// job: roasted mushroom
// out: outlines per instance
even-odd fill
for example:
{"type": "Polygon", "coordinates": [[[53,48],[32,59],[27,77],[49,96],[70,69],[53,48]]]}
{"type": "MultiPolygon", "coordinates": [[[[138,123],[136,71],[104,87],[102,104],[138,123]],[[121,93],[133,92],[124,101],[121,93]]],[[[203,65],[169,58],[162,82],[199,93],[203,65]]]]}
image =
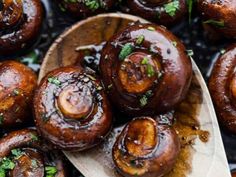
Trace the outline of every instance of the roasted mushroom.
{"type": "Polygon", "coordinates": [[[233,45],[227,49],[225,53],[219,57],[214,66],[209,82],[209,88],[215,107],[218,117],[220,123],[228,130],[233,133],[236,133],[236,101],[235,103],[236,95],[236,74],[235,70],[236,64],[236,44],[233,45]]]}
{"type": "Polygon", "coordinates": [[[10,133],[6,136],[0,139],[0,172],[1,176],[20,177],[42,177],[51,175],[57,177],[65,177],[66,175],[64,167],[62,161],[59,156],[55,157],[55,155],[49,157],[48,152],[47,154],[48,148],[43,145],[37,134],[35,130],[27,129],[22,130],[16,131],[10,133]]]}
{"type": "Polygon", "coordinates": [[[37,77],[35,73],[31,69],[24,65],[18,62],[14,61],[6,61],[0,63],[0,126],[4,128],[14,128],[20,125],[24,125],[32,119],[31,114],[31,106],[32,104],[34,91],[37,85],[37,77]]]}
{"type": "Polygon", "coordinates": [[[43,134],[41,135],[60,148],[65,150],[76,151],[81,151],[93,147],[99,143],[107,136],[111,129],[112,121],[111,109],[108,102],[100,81],[93,76],[84,72],[80,67],[63,67],[55,70],[49,73],[41,82],[34,99],[34,109],[36,122],[38,130],[43,134]]]}
{"type": "Polygon", "coordinates": [[[57,0],[61,4],[59,4],[62,9],[67,11],[73,15],[74,16],[79,18],[83,18],[94,15],[100,13],[105,12],[112,8],[116,2],[116,0],[87,0],[73,1],[57,0]]]}
{"type": "Polygon", "coordinates": [[[181,42],[171,33],[166,30],[165,28],[150,24],[137,24],[129,27],[127,29],[116,35],[107,43],[102,52],[100,67],[101,73],[105,87],[114,105],[126,114],[135,116],[146,115],[152,115],[156,113],[162,113],[174,108],[177,104],[183,100],[189,88],[192,74],[192,68],[190,59],[185,52],[185,48],[181,42]]]}
{"type": "Polygon", "coordinates": [[[0,55],[13,54],[20,50],[30,46],[37,36],[40,31],[41,26],[43,18],[43,13],[42,6],[40,0],[4,0],[0,2],[0,55]]]}
{"type": "Polygon", "coordinates": [[[214,0],[216,1],[208,0],[198,0],[198,9],[201,14],[203,18],[203,23],[206,28],[210,33],[215,32],[218,37],[220,32],[224,37],[229,38],[236,38],[236,8],[235,1],[233,0],[214,0]]]}
{"type": "Polygon", "coordinates": [[[168,126],[164,125],[159,125],[152,119],[148,117],[140,117],[142,118],[137,118],[127,124],[117,139],[115,144],[113,148],[113,159],[117,168],[119,173],[126,177],[138,176],[141,177],[160,177],[164,175],[170,171],[173,167],[180,151],[180,144],[179,139],[176,133],[173,129],[168,126]]]}
{"type": "Polygon", "coordinates": [[[170,26],[180,21],[186,15],[187,11],[187,5],[185,0],[170,0],[172,1],[166,0],[127,0],[126,2],[128,7],[129,7],[130,12],[134,14],[135,15],[139,15],[144,18],[150,20],[159,24],[166,25],[170,26]]]}

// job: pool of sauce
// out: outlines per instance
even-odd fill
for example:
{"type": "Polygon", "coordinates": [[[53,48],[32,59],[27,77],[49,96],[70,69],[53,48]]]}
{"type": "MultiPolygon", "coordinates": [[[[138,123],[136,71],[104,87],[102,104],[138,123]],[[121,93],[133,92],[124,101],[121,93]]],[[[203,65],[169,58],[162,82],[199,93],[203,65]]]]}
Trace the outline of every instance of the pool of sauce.
{"type": "MultiPolygon", "coordinates": [[[[171,177],[185,177],[191,170],[191,163],[193,151],[191,145],[198,136],[202,142],[207,142],[209,135],[206,131],[200,130],[199,124],[196,118],[197,117],[198,107],[196,106],[189,108],[187,113],[183,111],[188,102],[188,98],[181,104],[177,110],[166,115],[161,116],[162,123],[174,124],[174,127],[177,131],[181,139],[181,152],[175,167],[169,175],[166,176],[171,177]],[[171,122],[168,121],[171,116],[173,118],[171,122]],[[181,119],[176,119],[176,117],[181,117],[181,119]]],[[[171,29],[172,32],[182,40],[188,50],[193,50],[194,54],[193,58],[200,69],[206,81],[208,80],[212,67],[217,57],[223,49],[231,43],[231,41],[209,41],[202,27],[199,17],[194,13],[190,25],[188,22],[187,16],[185,21],[171,29]]],[[[4,57],[0,57],[0,59],[10,59],[15,58],[31,67],[37,72],[39,71],[43,58],[49,47],[60,33],[79,20],[74,19],[60,10],[53,1],[43,0],[45,12],[45,19],[40,37],[35,45],[30,49],[14,56],[4,57]]],[[[236,151],[235,153],[236,146],[235,137],[222,130],[222,135],[228,159],[233,169],[234,168],[233,163],[236,162],[236,151]]],[[[99,60],[100,55],[99,52],[102,46],[90,46],[90,53],[88,56],[85,51],[85,57],[82,64],[91,68],[96,71],[98,71],[97,65],[99,60]]],[[[187,95],[194,97],[194,100],[199,103],[202,101],[200,97],[195,96],[202,93],[193,89],[193,93],[187,95]]],[[[77,176],[82,176],[71,164],[69,168],[73,168],[72,177],[77,176]]],[[[82,51],[78,49],[78,54],[82,51]]]]}

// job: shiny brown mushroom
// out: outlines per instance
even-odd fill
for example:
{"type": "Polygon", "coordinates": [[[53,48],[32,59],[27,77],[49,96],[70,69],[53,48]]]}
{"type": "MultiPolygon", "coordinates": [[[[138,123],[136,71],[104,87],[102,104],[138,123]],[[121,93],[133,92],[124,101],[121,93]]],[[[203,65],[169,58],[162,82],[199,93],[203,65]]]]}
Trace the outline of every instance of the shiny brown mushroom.
{"type": "Polygon", "coordinates": [[[79,18],[83,18],[97,14],[108,11],[109,10],[115,5],[116,1],[114,0],[86,0],[76,1],[72,1],[56,0],[60,3],[60,7],[64,9],[70,13],[74,16],[79,18]]]}
{"type": "Polygon", "coordinates": [[[62,161],[58,155],[55,159],[55,156],[49,160],[47,152],[48,150],[46,146],[44,146],[38,136],[36,131],[31,129],[25,129],[16,131],[10,133],[1,139],[0,140],[0,169],[1,175],[5,174],[6,176],[13,177],[42,177],[47,176],[50,170],[51,175],[57,177],[65,177],[66,173],[62,161]]]}
{"type": "Polygon", "coordinates": [[[129,27],[120,33],[116,35],[109,41],[107,43],[102,52],[100,67],[101,73],[105,87],[113,104],[121,111],[129,115],[135,116],[148,115],[152,115],[156,113],[162,113],[172,109],[184,99],[189,88],[192,76],[192,69],[191,62],[186,53],[185,48],[181,42],[171,33],[162,27],[151,24],[136,24],[129,27]]]}
{"type": "Polygon", "coordinates": [[[173,129],[168,126],[164,125],[158,125],[152,118],[148,117],[140,117],[142,118],[137,118],[127,124],[117,139],[115,144],[113,148],[113,159],[117,168],[119,173],[126,177],[138,176],[139,177],[160,177],[168,173],[173,167],[180,151],[180,143],[178,137],[176,133],[173,129]]]}
{"type": "Polygon", "coordinates": [[[201,14],[203,18],[203,23],[209,33],[215,33],[218,37],[220,32],[224,37],[229,38],[236,38],[236,4],[234,0],[214,0],[216,1],[208,0],[199,0],[197,1],[198,5],[198,9],[201,14]]]}
{"type": "Polygon", "coordinates": [[[0,55],[6,55],[10,54],[12,55],[21,50],[31,46],[38,36],[40,31],[43,18],[43,9],[40,0],[4,0],[0,2],[0,40],[0,55]]]}
{"type": "Polygon", "coordinates": [[[5,61],[0,63],[0,126],[3,128],[16,128],[17,126],[24,125],[33,120],[31,116],[31,108],[33,97],[34,91],[37,85],[37,77],[35,73],[31,69],[24,65],[18,62],[8,60],[10,61],[5,61]]]}
{"type": "Polygon", "coordinates": [[[187,4],[185,0],[170,0],[172,1],[166,0],[127,0],[126,2],[129,9],[132,14],[137,15],[137,14],[142,17],[146,19],[150,20],[159,24],[166,25],[170,26],[171,25],[175,24],[185,17],[184,16],[187,14],[187,4]]]}
{"type": "Polygon", "coordinates": [[[111,109],[108,102],[100,81],[93,76],[84,72],[80,67],[63,67],[55,70],[49,73],[41,82],[34,99],[34,108],[36,124],[38,129],[45,138],[61,149],[73,151],[81,151],[93,147],[99,143],[107,136],[111,129],[112,121],[111,109]]]}
{"type": "Polygon", "coordinates": [[[218,117],[219,122],[229,131],[233,133],[236,133],[236,75],[235,71],[236,65],[236,44],[235,44],[228,48],[224,54],[219,57],[214,66],[209,82],[209,88],[215,107],[218,117]]]}

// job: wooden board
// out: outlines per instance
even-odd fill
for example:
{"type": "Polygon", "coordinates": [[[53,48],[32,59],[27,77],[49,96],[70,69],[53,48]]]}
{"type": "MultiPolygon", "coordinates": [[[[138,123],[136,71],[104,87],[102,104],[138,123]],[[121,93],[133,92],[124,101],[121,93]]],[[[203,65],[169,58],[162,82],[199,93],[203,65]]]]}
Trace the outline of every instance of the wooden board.
{"type": "MultiPolygon", "coordinates": [[[[186,99],[177,109],[173,116],[178,117],[174,127],[179,134],[182,146],[180,156],[173,170],[166,176],[171,177],[230,177],[229,170],[221,137],[218,124],[210,96],[204,80],[194,61],[192,61],[194,72],[194,76],[190,90],[186,99]]],[[[104,14],[89,18],[74,25],[65,32],[56,40],[47,53],[43,62],[39,76],[39,81],[48,72],[56,68],[63,66],[71,65],[75,63],[77,58],[77,53],[75,49],[80,46],[84,46],[94,44],[98,44],[109,39],[113,34],[127,26],[131,22],[140,20],[139,21],[146,23],[147,21],[137,17],[129,15],[116,13],[109,14],[104,14]]],[[[75,166],[79,170],[87,177],[112,177],[119,176],[114,169],[114,167],[111,156],[111,149],[120,128],[116,126],[106,142],[99,146],[91,150],[80,153],[74,153],[64,152],[68,158],[75,166]]]]}

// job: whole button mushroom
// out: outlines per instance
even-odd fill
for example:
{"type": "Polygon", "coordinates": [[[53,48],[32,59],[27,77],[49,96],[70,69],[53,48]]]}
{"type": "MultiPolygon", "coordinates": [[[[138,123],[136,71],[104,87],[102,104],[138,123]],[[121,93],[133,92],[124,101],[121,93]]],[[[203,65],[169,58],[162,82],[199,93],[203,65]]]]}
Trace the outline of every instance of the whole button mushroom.
{"type": "Polygon", "coordinates": [[[35,73],[29,68],[23,64],[18,62],[9,60],[9,61],[0,62],[0,126],[3,128],[15,128],[19,126],[25,125],[28,123],[33,121],[31,114],[31,106],[33,101],[33,97],[34,91],[37,85],[37,77],[35,73]]]}
{"type": "Polygon", "coordinates": [[[31,46],[36,39],[41,29],[42,22],[43,18],[43,8],[40,0],[5,0],[0,2],[0,55],[14,54],[19,51],[26,48],[31,46]]]}
{"type": "Polygon", "coordinates": [[[100,64],[100,69],[104,85],[112,102],[118,109],[126,114],[133,116],[152,115],[165,112],[172,109],[185,98],[192,78],[192,67],[191,62],[186,53],[185,48],[181,42],[171,33],[164,28],[151,24],[136,24],[129,27],[113,37],[105,46],[103,49],[100,64]]]}
{"type": "Polygon", "coordinates": [[[100,81],[92,75],[86,73],[79,67],[64,67],[55,70],[46,75],[40,84],[34,98],[34,109],[36,125],[39,131],[43,137],[61,149],[71,151],[81,151],[92,147],[100,143],[110,132],[112,125],[112,118],[111,109],[103,89],[100,81]]]}

